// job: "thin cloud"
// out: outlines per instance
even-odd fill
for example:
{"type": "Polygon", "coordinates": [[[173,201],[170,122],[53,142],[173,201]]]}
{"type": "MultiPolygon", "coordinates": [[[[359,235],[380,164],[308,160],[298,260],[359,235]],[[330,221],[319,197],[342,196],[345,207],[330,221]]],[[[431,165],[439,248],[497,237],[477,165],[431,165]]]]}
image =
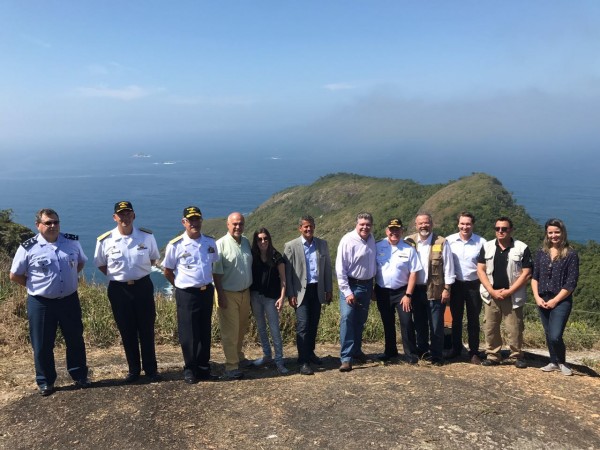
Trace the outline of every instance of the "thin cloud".
{"type": "Polygon", "coordinates": [[[48,42],[33,36],[27,35],[21,35],[24,40],[30,43],[39,47],[46,48],[50,48],[53,46],[48,42]]]}
{"type": "Polygon", "coordinates": [[[332,83],[324,85],[323,88],[332,91],[345,90],[349,90],[354,89],[357,87],[353,85],[348,83],[342,83],[344,82],[340,83],[332,83]]]}
{"type": "Polygon", "coordinates": [[[88,73],[95,76],[103,76],[113,74],[117,74],[122,72],[126,69],[124,66],[116,62],[111,62],[107,63],[93,63],[86,66],[88,73]]]}
{"type": "Polygon", "coordinates": [[[77,94],[84,97],[101,98],[110,98],[127,101],[135,100],[147,97],[157,92],[159,90],[152,90],[135,85],[131,85],[121,88],[115,89],[102,86],[98,87],[80,87],[75,90],[77,94]]]}
{"type": "Polygon", "coordinates": [[[222,107],[235,106],[249,106],[255,104],[256,100],[250,97],[246,96],[217,97],[195,96],[170,96],[167,102],[178,105],[188,105],[193,106],[197,105],[202,106],[222,107]]]}

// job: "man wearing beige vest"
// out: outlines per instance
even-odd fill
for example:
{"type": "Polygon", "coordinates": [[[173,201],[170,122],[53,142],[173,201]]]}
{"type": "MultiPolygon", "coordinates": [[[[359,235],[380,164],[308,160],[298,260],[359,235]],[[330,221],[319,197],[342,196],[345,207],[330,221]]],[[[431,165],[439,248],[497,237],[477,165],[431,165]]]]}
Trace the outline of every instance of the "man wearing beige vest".
{"type": "Polygon", "coordinates": [[[412,306],[416,335],[418,355],[431,361],[432,365],[443,366],[444,324],[444,316],[445,304],[449,301],[451,286],[454,282],[455,278],[452,251],[444,238],[433,233],[433,221],[430,213],[420,212],[415,219],[415,228],[417,232],[404,240],[416,248],[423,270],[417,272],[417,282],[412,299],[412,306]]]}

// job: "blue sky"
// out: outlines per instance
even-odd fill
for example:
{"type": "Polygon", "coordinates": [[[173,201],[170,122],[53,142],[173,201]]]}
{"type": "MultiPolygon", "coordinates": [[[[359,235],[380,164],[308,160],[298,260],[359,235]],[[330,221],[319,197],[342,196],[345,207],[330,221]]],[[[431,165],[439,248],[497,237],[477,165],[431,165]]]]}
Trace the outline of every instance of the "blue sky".
{"type": "Polygon", "coordinates": [[[594,154],[600,138],[600,2],[593,1],[295,1],[50,1],[7,0],[0,3],[0,153],[7,155],[22,152],[124,151],[163,148],[252,150],[269,146],[277,152],[295,151],[367,152],[420,148],[446,152],[481,150],[561,154],[594,154]]]}

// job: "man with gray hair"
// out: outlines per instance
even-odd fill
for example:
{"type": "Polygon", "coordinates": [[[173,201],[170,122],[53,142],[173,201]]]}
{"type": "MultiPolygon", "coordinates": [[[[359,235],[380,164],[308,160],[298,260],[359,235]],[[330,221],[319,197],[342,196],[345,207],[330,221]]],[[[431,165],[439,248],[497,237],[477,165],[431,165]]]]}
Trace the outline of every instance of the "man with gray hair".
{"type": "Polygon", "coordinates": [[[285,244],[284,251],[286,262],[286,287],[289,304],[296,310],[296,341],[301,375],[314,375],[310,363],[321,365],[322,361],[315,353],[315,346],[317,330],[321,312],[321,305],[330,303],[332,298],[332,270],[327,241],[314,237],[315,222],[313,217],[307,215],[300,219],[298,229],[301,235],[297,238],[285,244]]]}
{"type": "Polygon", "coordinates": [[[404,239],[416,248],[423,269],[417,273],[417,284],[413,294],[412,303],[416,334],[417,349],[420,356],[425,356],[431,360],[432,365],[443,366],[444,324],[444,318],[445,304],[449,302],[451,286],[455,279],[453,259],[452,253],[446,239],[433,233],[433,221],[430,213],[420,212],[416,215],[415,222],[416,233],[404,239]]]}
{"type": "Polygon", "coordinates": [[[340,324],[341,364],[339,370],[344,373],[352,370],[352,359],[366,363],[367,357],[362,351],[362,336],[368,313],[373,290],[373,280],[376,274],[376,247],[375,240],[371,232],[373,224],[373,218],[370,213],[364,212],[357,215],[355,229],[342,237],[338,247],[336,262],[336,269],[340,295],[339,301],[341,318],[340,324]]]}

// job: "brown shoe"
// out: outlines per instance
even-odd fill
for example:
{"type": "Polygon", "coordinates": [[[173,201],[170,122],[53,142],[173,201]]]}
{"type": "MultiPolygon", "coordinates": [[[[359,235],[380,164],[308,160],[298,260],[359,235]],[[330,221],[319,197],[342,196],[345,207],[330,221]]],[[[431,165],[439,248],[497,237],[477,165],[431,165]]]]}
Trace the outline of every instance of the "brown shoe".
{"type": "Polygon", "coordinates": [[[341,366],[339,367],[339,371],[342,372],[348,372],[352,370],[352,366],[350,362],[342,362],[341,366]]]}
{"type": "Polygon", "coordinates": [[[481,365],[481,361],[482,362],[479,356],[475,354],[475,355],[472,356],[470,360],[470,363],[476,365],[481,365]]]}

